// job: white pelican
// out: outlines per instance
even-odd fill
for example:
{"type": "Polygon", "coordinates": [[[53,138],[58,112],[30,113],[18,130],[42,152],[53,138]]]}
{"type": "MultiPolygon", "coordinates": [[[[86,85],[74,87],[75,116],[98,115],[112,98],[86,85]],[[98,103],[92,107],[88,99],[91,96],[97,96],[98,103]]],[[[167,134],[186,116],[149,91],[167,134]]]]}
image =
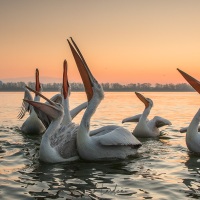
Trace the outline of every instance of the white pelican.
{"type": "MultiPolygon", "coordinates": [[[[30,134],[41,134],[45,131],[45,127],[41,121],[37,116],[37,115],[34,110],[32,106],[25,102],[23,102],[21,108],[21,109],[18,115],[18,119],[22,119],[25,116],[26,112],[29,112],[30,114],[28,118],[26,119],[22,125],[21,130],[23,133],[30,134]]],[[[35,89],[36,91],[41,92],[41,86],[39,80],[39,71],[40,70],[36,69],[35,78],[36,78],[35,89]]],[[[33,98],[28,89],[26,88],[25,87],[24,98],[24,99],[33,100],[33,98]]],[[[40,97],[39,95],[35,94],[34,101],[40,101],[40,97]]]]}
{"type": "Polygon", "coordinates": [[[187,126],[186,133],[186,144],[189,150],[197,153],[200,153],[200,132],[198,132],[200,119],[200,109],[199,109],[193,118],[189,126],[188,128],[187,126]]]}
{"type": "MultiPolygon", "coordinates": [[[[199,130],[200,114],[200,109],[199,109],[193,118],[189,126],[190,127],[187,127],[180,129],[180,132],[186,132],[186,144],[189,150],[198,153],[200,153],[200,134],[199,130]]],[[[179,69],[177,69],[181,74],[195,90],[199,93],[200,93],[200,82],[191,76],[179,69]]]]}
{"type": "Polygon", "coordinates": [[[45,162],[54,163],[60,162],[77,160],[78,158],[75,141],[76,141],[75,136],[77,131],[78,125],[77,127],[74,123],[70,123],[66,125],[61,126],[62,121],[65,114],[64,109],[62,105],[58,103],[55,103],[49,100],[49,104],[42,103],[24,99],[24,101],[30,104],[36,108],[34,109],[38,109],[38,111],[35,111],[40,113],[40,111],[45,112],[49,119],[50,118],[51,122],[42,137],[42,139],[40,145],[39,155],[39,159],[45,162]]]}
{"type": "MultiPolygon", "coordinates": [[[[54,95],[50,100],[56,103],[59,103],[63,105],[64,111],[65,114],[61,123],[63,125],[68,123],[72,121],[76,116],[79,113],[84,109],[87,107],[87,102],[85,102],[76,107],[70,111],[69,110],[69,105],[70,87],[68,82],[67,73],[67,62],[68,61],[64,60],[63,65],[63,81],[62,86],[61,93],[54,95]],[[67,91],[68,93],[65,92],[67,91]]],[[[42,111],[38,116],[46,128],[48,128],[49,124],[51,123],[51,119],[48,118],[45,113],[43,115],[42,111]]],[[[27,89],[33,92],[37,95],[42,97],[46,99],[46,97],[45,97],[38,92],[26,86],[27,89]]],[[[46,103],[48,104],[48,100],[46,103]]]]}
{"type": "Polygon", "coordinates": [[[73,110],[69,111],[69,101],[70,91],[70,87],[68,82],[67,73],[67,62],[68,61],[64,60],[63,67],[63,83],[61,95],[62,99],[62,104],[64,108],[64,112],[65,114],[62,121],[61,125],[63,125],[67,124],[72,121],[77,114],[87,107],[87,102],[85,102],[74,108],[73,110]],[[68,94],[67,92],[68,90],[68,94]]]}
{"type": "Polygon", "coordinates": [[[153,102],[150,98],[146,98],[141,94],[137,92],[135,92],[136,96],[144,103],[145,107],[145,108],[142,114],[136,115],[135,116],[123,119],[122,123],[129,122],[138,122],[134,130],[133,129],[133,134],[134,136],[142,138],[147,137],[156,137],[160,135],[160,131],[159,128],[166,125],[171,125],[171,122],[168,120],[158,116],[155,116],[153,119],[149,120],[147,118],[150,113],[151,109],[153,106],[153,102]]]}
{"type": "MultiPolygon", "coordinates": [[[[62,104],[60,103],[56,103],[39,94],[42,97],[47,100],[48,104],[46,103],[37,102],[24,99],[25,102],[27,102],[33,106],[38,115],[38,117],[45,121],[47,129],[46,130],[42,137],[39,153],[39,159],[45,162],[53,163],[77,160],[79,157],[77,153],[76,142],[76,136],[78,129],[78,125],[72,122],[72,121],[69,109],[69,87],[67,75],[67,63],[68,62],[64,61],[63,84],[63,100],[62,104]]],[[[37,94],[39,92],[31,90],[37,94]]]]}
{"type": "Polygon", "coordinates": [[[90,122],[91,118],[95,112],[102,99],[104,98],[104,94],[103,90],[101,86],[94,77],[90,71],[80,51],[75,43],[71,38],[74,48],[68,39],[70,47],[78,68],[85,87],[86,92],[88,101],[88,105],[85,111],[80,124],[77,135],[77,146],[79,155],[82,159],[89,160],[101,160],[124,159],[137,153],[137,149],[141,146],[141,143],[127,130],[122,127],[120,127],[113,129],[109,132],[104,132],[105,134],[90,136],[90,122]],[[76,49],[75,51],[74,46],[76,49]]]}

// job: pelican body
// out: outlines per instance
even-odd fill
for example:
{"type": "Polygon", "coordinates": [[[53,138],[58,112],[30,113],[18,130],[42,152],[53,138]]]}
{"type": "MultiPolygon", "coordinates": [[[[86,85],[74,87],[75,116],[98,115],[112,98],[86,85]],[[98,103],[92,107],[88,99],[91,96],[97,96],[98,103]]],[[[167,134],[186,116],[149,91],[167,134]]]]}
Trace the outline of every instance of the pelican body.
{"type": "Polygon", "coordinates": [[[171,122],[168,120],[164,118],[157,116],[150,120],[148,120],[148,116],[153,106],[153,102],[150,98],[146,98],[141,94],[137,92],[135,92],[136,96],[144,103],[145,107],[145,108],[142,114],[136,115],[135,116],[126,118],[122,120],[122,123],[129,122],[138,122],[134,130],[133,131],[133,135],[137,137],[144,138],[152,137],[156,137],[160,135],[160,131],[159,128],[166,125],[171,125],[171,122]]]}
{"type": "Polygon", "coordinates": [[[187,129],[186,138],[186,144],[189,150],[197,153],[200,153],[200,132],[198,132],[199,125],[200,119],[200,108],[197,113],[196,113],[189,126],[187,129]]]}
{"type": "MultiPolygon", "coordinates": [[[[18,116],[19,119],[21,119],[25,116],[26,112],[29,112],[30,114],[26,120],[24,122],[21,127],[21,131],[26,134],[41,134],[45,131],[45,127],[41,121],[37,116],[37,115],[34,110],[32,106],[25,102],[23,102],[22,105],[20,112],[18,116]]],[[[40,70],[36,69],[36,79],[35,90],[39,92],[41,91],[41,88],[39,80],[39,71],[40,70]]],[[[26,88],[25,87],[24,98],[24,99],[33,100],[33,98],[28,89],[26,88]]],[[[34,101],[40,101],[40,96],[36,94],[34,98],[34,101]]]]}
{"type": "Polygon", "coordinates": [[[90,134],[90,122],[93,115],[95,113],[98,106],[103,99],[104,98],[104,94],[103,90],[101,86],[94,77],[88,67],[80,51],[75,43],[71,37],[71,39],[73,46],[69,40],[68,41],[70,47],[73,55],[80,74],[84,84],[87,97],[88,101],[88,105],[84,113],[78,130],[77,137],[77,147],[79,155],[82,159],[93,161],[96,160],[103,160],[124,159],[130,156],[135,156],[139,147],[141,146],[141,143],[127,130],[122,127],[111,127],[111,131],[107,131],[102,134],[96,134],[102,132],[100,131],[106,129],[98,129],[98,131],[94,131],[95,134],[92,137],[90,134]]]}
{"type": "MultiPolygon", "coordinates": [[[[200,134],[199,130],[200,130],[199,124],[200,120],[200,109],[199,109],[193,118],[188,127],[183,127],[185,128],[180,129],[180,132],[186,132],[186,144],[189,150],[196,153],[200,153],[200,134]]],[[[181,74],[194,89],[199,93],[200,93],[200,82],[191,76],[179,69],[177,69],[181,74]]]]}
{"type": "Polygon", "coordinates": [[[24,99],[24,101],[32,105],[36,110],[36,112],[40,113],[41,111],[45,113],[51,120],[51,122],[42,137],[39,153],[39,159],[45,162],[51,163],[55,163],[69,161],[77,160],[78,156],[76,148],[76,139],[77,127],[74,123],[70,123],[65,125],[61,125],[65,112],[64,114],[64,109],[62,105],[61,104],[52,102],[49,104],[42,103],[24,99]]]}

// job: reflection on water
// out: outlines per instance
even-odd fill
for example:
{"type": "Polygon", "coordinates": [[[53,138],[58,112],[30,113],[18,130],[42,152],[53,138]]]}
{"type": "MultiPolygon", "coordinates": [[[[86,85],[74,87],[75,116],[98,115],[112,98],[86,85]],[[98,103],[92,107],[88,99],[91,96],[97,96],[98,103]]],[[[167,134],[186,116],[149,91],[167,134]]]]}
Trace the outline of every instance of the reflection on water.
{"type": "MultiPolygon", "coordinates": [[[[139,150],[138,157],[122,161],[102,162],[87,162],[80,160],[75,162],[58,164],[48,164],[38,161],[38,153],[40,140],[40,136],[29,136],[22,134],[20,130],[23,120],[18,120],[17,117],[23,95],[22,93],[1,93],[0,100],[0,116],[1,120],[0,129],[0,145],[5,152],[0,153],[0,199],[107,199],[196,199],[200,198],[200,156],[190,153],[185,144],[185,134],[179,133],[179,129],[188,125],[194,115],[199,107],[199,96],[195,93],[142,93],[146,96],[152,98],[154,102],[154,106],[149,117],[159,115],[172,121],[172,126],[162,128],[162,136],[158,139],[141,139],[143,145],[139,150]]],[[[92,119],[91,130],[105,125],[121,125],[121,120],[129,116],[141,113],[144,110],[143,106],[134,93],[106,93],[105,98],[100,105],[92,119]]],[[[71,109],[86,100],[85,93],[72,93],[70,100],[71,109]]],[[[135,126],[134,122],[122,125],[131,131],[135,126]]],[[[74,121],[78,123],[81,119],[83,112],[74,121]]],[[[46,97],[51,97],[54,93],[45,93],[46,97]]]]}
{"type": "Polygon", "coordinates": [[[189,152],[189,156],[187,161],[186,159],[185,165],[187,169],[190,176],[186,176],[183,180],[183,183],[188,187],[189,191],[187,192],[187,196],[193,198],[200,198],[200,155],[199,155],[189,152]]]}

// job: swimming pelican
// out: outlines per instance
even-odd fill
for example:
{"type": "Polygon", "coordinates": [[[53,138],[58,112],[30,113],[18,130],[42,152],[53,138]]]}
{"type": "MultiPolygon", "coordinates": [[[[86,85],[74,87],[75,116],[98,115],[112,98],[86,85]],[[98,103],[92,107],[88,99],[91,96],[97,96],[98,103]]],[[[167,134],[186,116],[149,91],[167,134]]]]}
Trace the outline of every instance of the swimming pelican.
{"type": "MultiPolygon", "coordinates": [[[[21,130],[23,133],[30,134],[41,134],[45,131],[45,127],[41,121],[37,116],[37,115],[34,110],[32,106],[25,102],[23,102],[21,108],[21,109],[18,115],[18,119],[22,119],[25,115],[27,111],[28,112],[31,114],[29,116],[22,125],[21,130]]],[[[39,71],[40,70],[36,69],[35,78],[36,78],[35,89],[36,91],[41,92],[41,86],[39,80],[39,71]]],[[[27,88],[25,88],[24,97],[24,99],[34,100],[32,96],[27,88]]],[[[40,96],[36,94],[35,93],[34,101],[40,101],[40,96]]]]}
{"type": "MultiPolygon", "coordinates": [[[[38,117],[46,121],[47,128],[45,132],[42,137],[39,153],[39,159],[45,162],[53,163],[69,161],[73,161],[79,159],[76,146],[76,136],[78,129],[78,125],[72,122],[70,112],[68,108],[69,106],[69,86],[67,74],[67,63],[68,62],[64,61],[63,84],[63,100],[62,104],[60,103],[56,103],[50,100],[43,95],[39,94],[42,97],[47,100],[48,104],[24,99],[24,101],[32,105],[37,113],[38,117]]],[[[37,90],[33,92],[38,93],[37,90]]]]}
{"type": "Polygon", "coordinates": [[[133,129],[133,134],[134,136],[142,138],[147,137],[156,137],[160,135],[160,131],[159,128],[166,125],[171,125],[171,122],[168,120],[164,118],[157,116],[150,120],[147,118],[150,113],[151,109],[153,106],[153,102],[150,98],[146,98],[141,94],[137,92],[135,92],[136,96],[144,103],[145,107],[145,108],[142,114],[136,115],[135,116],[123,119],[122,123],[129,122],[138,122],[134,130],[133,129]]]}
{"type": "MultiPolygon", "coordinates": [[[[200,109],[199,109],[193,118],[189,126],[181,129],[180,132],[186,132],[186,144],[189,150],[198,153],[200,153],[200,134],[199,130],[200,114],[200,109]]],[[[200,93],[200,82],[191,76],[179,69],[177,69],[181,74],[195,90],[199,93],[200,93]]]]}
{"type": "Polygon", "coordinates": [[[77,135],[77,146],[79,155],[82,159],[89,160],[101,160],[124,159],[137,153],[137,149],[141,146],[141,143],[127,130],[122,127],[119,127],[115,129],[102,135],[98,135],[90,136],[90,122],[91,118],[95,112],[102,99],[104,98],[104,94],[103,90],[101,86],[94,77],[90,71],[80,51],[75,43],[71,37],[72,44],[73,42],[74,48],[69,40],[68,41],[69,45],[75,60],[85,87],[86,92],[88,101],[88,105],[85,111],[80,124],[77,135]]]}
{"type": "MultiPolygon", "coordinates": [[[[67,77],[67,62],[68,61],[64,60],[63,65],[63,81],[62,86],[61,93],[57,94],[54,95],[50,100],[56,103],[59,103],[63,105],[64,111],[66,114],[66,116],[65,114],[61,123],[63,125],[68,123],[72,121],[76,116],[78,114],[84,109],[87,107],[87,102],[85,102],[76,107],[70,111],[69,110],[69,104],[70,88],[67,77]],[[65,92],[68,91],[68,93],[65,92]],[[67,86],[67,90],[66,88],[67,86]],[[70,113],[70,117],[69,115],[70,113]]],[[[45,113],[43,115],[42,111],[38,116],[46,128],[48,128],[49,124],[51,123],[51,119],[47,117],[45,113]]],[[[27,89],[35,93],[35,95],[41,96],[42,97],[46,99],[46,97],[45,97],[38,92],[34,90],[27,86],[26,87],[27,89]]],[[[48,100],[46,103],[48,104],[48,100]]]]}
{"type": "Polygon", "coordinates": [[[200,109],[199,109],[193,118],[190,124],[186,130],[186,144],[189,150],[197,153],[200,153],[200,134],[199,129],[198,125],[199,127],[200,117],[200,109]]]}

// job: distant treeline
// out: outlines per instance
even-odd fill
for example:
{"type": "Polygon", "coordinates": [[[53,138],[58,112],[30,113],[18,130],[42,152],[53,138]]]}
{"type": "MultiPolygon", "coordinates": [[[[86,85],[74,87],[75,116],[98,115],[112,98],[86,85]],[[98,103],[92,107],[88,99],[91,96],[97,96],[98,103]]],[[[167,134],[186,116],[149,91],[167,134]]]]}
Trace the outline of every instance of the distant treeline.
{"type": "MultiPolygon", "coordinates": [[[[149,83],[132,83],[124,85],[125,84],[113,83],[102,83],[102,88],[103,86],[104,91],[121,91],[119,92],[130,91],[164,91],[185,92],[194,91],[194,90],[190,85],[185,83],[175,84],[169,83],[171,84],[161,84],[157,83],[153,85],[149,83]]],[[[4,82],[0,81],[0,91],[24,91],[24,88],[26,84],[23,82],[15,82],[17,83],[12,82],[2,83],[4,82]]],[[[42,84],[43,91],[60,91],[62,84],[60,83],[48,83],[46,84],[42,84]]],[[[81,83],[70,83],[71,89],[71,91],[84,91],[84,85],[81,83]]],[[[33,82],[28,82],[28,86],[34,89],[35,87],[35,83],[33,82]]]]}

